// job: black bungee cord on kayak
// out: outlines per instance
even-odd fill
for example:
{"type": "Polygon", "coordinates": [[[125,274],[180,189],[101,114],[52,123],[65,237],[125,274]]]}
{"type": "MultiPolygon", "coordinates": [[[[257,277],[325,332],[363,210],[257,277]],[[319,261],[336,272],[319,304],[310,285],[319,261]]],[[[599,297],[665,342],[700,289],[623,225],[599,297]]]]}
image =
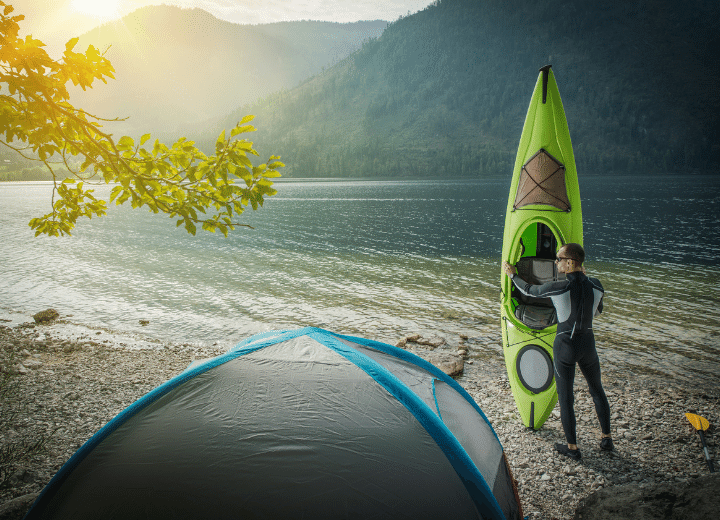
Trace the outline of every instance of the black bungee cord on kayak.
{"type": "MultiPolygon", "coordinates": [[[[535,189],[538,189],[559,202],[564,205],[567,206],[566,202],[552,193],[533,177],[526,168],[527,164],[523,166],[522,170],[524,174],[523,178],[528,178],[536,185],[535,188],[528,190],[522,198],[514,203],[513,208],[516,211],[520,205],[535,189]]],[[[541,182],[543,183],[550,179],[559,172],[565,172],[565,166],[561,165],[541,182]]],[[[560,210],[563,211],[569,211],[569,206],[567,210],[560,210]]]]}

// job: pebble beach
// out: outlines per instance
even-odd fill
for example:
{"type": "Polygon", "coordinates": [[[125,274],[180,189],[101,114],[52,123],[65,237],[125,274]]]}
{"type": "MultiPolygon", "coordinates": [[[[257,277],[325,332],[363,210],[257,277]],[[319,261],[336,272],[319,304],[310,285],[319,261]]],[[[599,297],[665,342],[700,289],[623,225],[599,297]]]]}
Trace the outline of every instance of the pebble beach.
{"type": "MultiPolygon", "coordinates": [[[[720,389],[669,382],[653,375],[603,372],[603,380],[611,407],[615,452],[602,452],[599,447],[600,431],[592,402],[580,373],[576,377],[576,414],[578,418],[578,443],[583,460],[575,462],[554,452],[553,445],[564,440],[557,407],[540,431],[529,431],[521,425],[503,365],[498,359],[476,359],[464,338],[447,338],[439,347],[405,346],[424,357],[441,350],[459,360],[462,372],[454,377],[482,408],[500,438],[517,484],[525,516],[532,520],[573,518],[582,501],[599,490],[622,485],[645,487],[664,483],[675,484],[689,483],[708,474],[698,435],[685,418],[685,412],[697,413],[709,420],[711,427],[706,436],[710,453],[720,467],[720,447],[713,432],[720,419],[720,389]]],[[[1,398],[0,450],[46,438],[43,448],[22,463],[3,467],[4,487],[0,488],[0,519],[3,505],[12,502],[25,509],[73,453],[108,421],[146,393],[184,370],[192,361],[224,353],[220,347],[183,344],[140,344],[128,342],[108,331],[85,328],[68,335],[62,319],[46,324],[0,322],[0,365],[5,372],[11,371],[16,391],[1,398]]]]}

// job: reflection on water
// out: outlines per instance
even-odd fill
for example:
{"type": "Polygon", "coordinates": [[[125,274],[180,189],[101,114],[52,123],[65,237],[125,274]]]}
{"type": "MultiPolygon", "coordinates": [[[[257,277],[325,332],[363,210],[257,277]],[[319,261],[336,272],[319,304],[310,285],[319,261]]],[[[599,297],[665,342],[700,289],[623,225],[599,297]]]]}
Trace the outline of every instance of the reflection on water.
{"type": "MultiPolygon", "coordinates": [[[[499,259],[509,179],[492,179],[480,181],[330,182],[279,182],[279,194],[243,220],[257,229],[240,228],[227,239],[214,235],[190,236],[168,219],[138,210],[112,207],[108,217],[81,222],[72,238],[34,238],[26,222],[47,209],[50,189],[46,184],[0,184],[0,228],[2,232],[0,306],[30,313],[52,306],[90,325],[132,331],[171,341],[232,344],[251,334],[268,329],[313,325],[393,343],[405,334],[441,335],[456,343],[460,333],[469,336],[473,355],[500,357],[499,300],[499,259]],[[139,327],[139,319],[150,319],[149,327],[139,327]]],[[[647,195],[647,183],[622,177],[581,177],[586,244],[591,260],[587,270],[602,280],[607,290],[606,313],[595,322],[602,359],[618,368],[654,370],[684,379],[714,380],[720,374],[719,307],[715,288],[720,280],[720,211],[720,182],[708,177],[662,178],[647,195]]]]}

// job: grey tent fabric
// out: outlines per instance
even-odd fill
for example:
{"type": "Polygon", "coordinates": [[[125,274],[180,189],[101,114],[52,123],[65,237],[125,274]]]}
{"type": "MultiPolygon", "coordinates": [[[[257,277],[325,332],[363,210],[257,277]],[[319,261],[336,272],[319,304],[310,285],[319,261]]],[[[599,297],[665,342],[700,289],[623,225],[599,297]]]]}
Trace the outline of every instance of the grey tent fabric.
{"type": "Polygon", "coordinates": [[[565,182],[565,167],[544,149],[540,149],[523,167],[521,172],[513,208],[515,210],[531,204],[548,205],[563,211],[570,211],[570,205],[565,182]]]}
{"type": "Polygon", "coordinates": [[[336,335],[318,328],[268,333],[248,339],[224,355],[192,367],[125,410],[82,447],[45,488],[26,518],[126,518],[363,518],[521,518],[521,511],[500,443],[483,413],[455,382],[429,364],[400,349],[363,339],[336,335]]]}
{"type": "Polygon", "coordinates": [[[416,365],[381,352],[348,342],[351,345],[392,371],[398,378],[412,389],[443,421],[458,439],[473,460],[490,488],[493,485],[500,460],[502,456],[502,449],[492,432],[492,427],[478,414],[473,412],[472,407],[467,401],[456,399],[456,391],[441,381],[437,381],[434,375],[420,369],[416,365]]]}

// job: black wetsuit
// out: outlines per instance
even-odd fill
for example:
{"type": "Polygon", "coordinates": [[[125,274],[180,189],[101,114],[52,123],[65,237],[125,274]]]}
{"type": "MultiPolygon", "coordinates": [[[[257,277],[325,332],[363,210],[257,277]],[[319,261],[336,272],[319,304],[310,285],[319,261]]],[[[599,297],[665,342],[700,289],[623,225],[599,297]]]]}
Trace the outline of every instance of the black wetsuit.
{"type": "Polygon", "coordinates": [[[568,444],[576,444],[576,425],[573,388],[576,362],[587,381],[590,393],[593,399],[603,435],[610,433],[610,413],[609,404],[601,382],[601,373],[592,326],[593,316],[602,312],[603,287],[597,279],[588,277],[580,272],[567,273],[566,280],[537,285],[529,284],[516,275],[512,279],[515,286],[526,296],[551,298],[558,317],[557,333],[553,346],[554,369],[561,414],[561,420],[568,444]]]}

